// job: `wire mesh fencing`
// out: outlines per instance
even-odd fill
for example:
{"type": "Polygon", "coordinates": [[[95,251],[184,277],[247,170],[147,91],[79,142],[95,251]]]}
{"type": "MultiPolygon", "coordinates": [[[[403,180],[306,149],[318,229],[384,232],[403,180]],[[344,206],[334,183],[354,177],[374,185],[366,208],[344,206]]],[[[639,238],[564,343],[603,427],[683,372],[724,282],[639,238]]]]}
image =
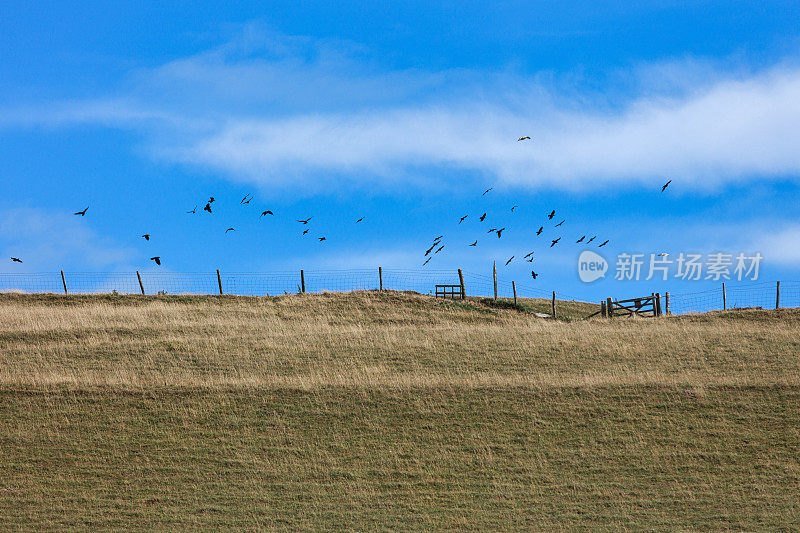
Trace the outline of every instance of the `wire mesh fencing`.
{"type": "MultiPolygon", "coordinates": [[[[381,269],[278,271],[256,272],[61,272],[14,274],[0,274],[0,292],[91,294],[115,293],[122,294],[223,294],[257,296],[266,296],[305,292],[311,293],[386,290],[408,291],[434,295],[436,285],[458,285],[462,282],[457,270],[407,270],[381,269]]],[[[494,296],[495,283],[493,277],[469,272],[461,272],[468,296],[494,296]]],[[[516,285],[517,296],[527,298],[551,298],[551,291],[520,283],[516,285]]],[[[498,279],[496,285],[498,298],[512,298],[514,293],[512,281],[498,279]]]]}
{"type": "Polygon", "coordinates": [[[0,273],[0,291],[5,292],[36,293],[60,293],[64,292],[60,273],[56,272],[54,273],[22,273],[18,274],[10,273],[0,273]]]}
{"type": "MultiPolygon", "coordinates": [[[[173,272],[169,271],[119,272],[58,272],[36,273],[0,273],[0,292],[90,294],[130,294],[165,295],[196,294],[200,295],[223,294],[250,296],[270,296],[306,292],[310,293],[385,290],[409,291],[433,296],[436,285],[459,285],[461,281],[458,270],[402,270],[377,268],[354,270],[323,270],[244,272],[173,272]]],[[[729,285],[725,288],[670,294],[670,313],[675,315],[741,308],[753,308],[800,307],[800,281],[764,282],[729,285]]],[[[534,286],[530,283],[513,283],[507,280],[498,279],[485,275],[463,271],[462,275],[467,297],[492,297],[496,294],[498,298],[511,299],[515,293],[520,298],[553,298],[553,291],[534,286]]],[[[580,298],[556,291],[556,299],[582,301],[580,298]]]]}
{"type": "Polygon", "coordinates": [[[670,313],[675,315],[733,309],[756,308],[761,309],[794,308],[800,307],[800,282],[796,281],[786,282],[762,282],[721,286],[717,289],[696,292],[670,293],[669,301],[670,313]]]}
{"type": "Polygon", "coordinates": [[[250,296],[269,296],[305,292],[341,292],[379,290],[413,291],[424,294],[434,294],[436,284],[459,284],[458,272],[447,270],[416,271],[406,270],[363,269],[359,270],[318,270],[251,272],[63,272],[6,274],[0,272],[0,292],[15,293],[120,294],[174,295],[185,294],[224,294],[250,296]]]}
{"type": "MultiPolygon", "coordinates": [[[[510,299],[514,297],[514,287],[518,298],[536,298],[551,299],[554,291],[532,286],[530,283],[517,283],[510,281],[497,278],[497,294],[498,298],[510,299]]],[[[468,272],[464,272],[465,287],[467,295],[472,296],[494,296],[494,277],[468,272]]],[[[556,297],[560,300],[565,300],[582,301],[582,299],[556,290],[556,297]]]]}

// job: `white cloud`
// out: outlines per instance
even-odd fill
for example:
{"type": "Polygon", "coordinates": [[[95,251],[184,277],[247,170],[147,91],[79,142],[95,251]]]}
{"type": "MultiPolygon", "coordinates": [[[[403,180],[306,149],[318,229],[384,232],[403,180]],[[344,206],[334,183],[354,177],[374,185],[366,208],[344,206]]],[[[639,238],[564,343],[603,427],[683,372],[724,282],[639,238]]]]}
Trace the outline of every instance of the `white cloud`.
{"type": "Polygon", "coordinates": [[[758,211],[744,209],[737,212],[740,216],[728,220],[701,215],[667,220],[643,220],[637,226],[626,229],[624,236],[614,239],[609,247],[612,253],[622,252],[634,254],[644,254],[646,258],[651,254],[666,252],[673,261],[680,253],[696,253],[706,255],[716,253],[730,254],[735,257],[741,253],[749,257],[759,253],[764,257],[762,266],[782,268],[800,267],[800,224],[773,217],[758,211]],[[619,240],[623,240],[625,244],[619,245],[619,240]]]}
{"type": "Polygon", "coordinates": [[[766,231],[752,236],[750,248],[754,251],[760,252],[764,258],[765,262],[778,264],[784,266],[800,266],[800,224],[791,224],[781,228],[776,231],[766,231]]]}
{"type": "Polygon", "coordinates": [[[439,169],[475,172],[510,186],[588,189],[642,182],[659,183],[666,175],[687,187],[712,188],[732,182],[800,177],[800,129],[800,68],[785,65],[754,72],[732,67],[728,74],[699,61],[640,66],[638,75],[630,76],[632,89],[600,97],[563,82],[541,82],[546,76],[527,76],[506,72],[387,70],[377,67],[362,50],[307,38],[276,37],[249,27],[239,39],[222,47],[130,75],[122,96],[56,106],[53,110],[6,113],[5,126],[23,123],[61,125],[75,121],[140,130],[152,156],[225,173],[233,179],[266,185],[307,186],[401,183],[425,173],[440,183],[439,169]],[[534,142],[516,142],[520,135],[533,135],[534,142]]]}
{"type": "Polygon", "coordinates": [[[13,256],[23,260],[23,264],[15,267],[15,271],[50,271],[62,269],[85,268],[116,268],[128,261],[135,255],[133,250],[119,246],[107,238],[100,236],[87,225],[81,217],[42,209],[25,207],[9,209],[0,211],[0,243],[3,247],[6,257],[13,256]]]}
{"type": "Polygon", "coordinates": [[[591,111],[560,113],[553,109],[545,116],[526,116],[492,104],[465,103],[338,114],[304,115],[278,119],[234,119],[222,124],[217,132],[193,140],[171,153],[176,159],[252,177],[288,173],[293,181],[298,173],[313,174],[325,171],[341,173],[360,172],[376,175],[398,172],[409,166],[446,166],[483,171],[503,182],[525,186],[545,185],[580,189],[641,180],[663,180],[663,175],[700,188],[732,181],[800,174],[800,131],[796,126],[800,121],[800,71],[773,72],[738,82],[724,81],[703,92],[679,99],[639,99],[618,114],[600,115],[591,111]],[[517,143],[515,137],[522,134],[533,134],[533,143],[517,143]]]}

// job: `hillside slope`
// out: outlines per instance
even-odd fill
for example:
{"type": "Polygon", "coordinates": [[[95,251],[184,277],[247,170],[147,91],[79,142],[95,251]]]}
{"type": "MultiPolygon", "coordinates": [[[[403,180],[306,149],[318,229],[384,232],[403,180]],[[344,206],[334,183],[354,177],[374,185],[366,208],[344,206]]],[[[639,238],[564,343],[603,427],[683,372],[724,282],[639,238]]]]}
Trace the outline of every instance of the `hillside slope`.
{"type": "Polygon", "coordinates": [[[445,302],[406,293],[354,293],[270,298],[1,296],[0,306],[0,528],[82,528],[287,527],[373,529],[609,527],[752,529],[800,527],[800,311],[744,311],[652,320],[552,321],[512,309],[495,309],[476,302],[445,302]]]}

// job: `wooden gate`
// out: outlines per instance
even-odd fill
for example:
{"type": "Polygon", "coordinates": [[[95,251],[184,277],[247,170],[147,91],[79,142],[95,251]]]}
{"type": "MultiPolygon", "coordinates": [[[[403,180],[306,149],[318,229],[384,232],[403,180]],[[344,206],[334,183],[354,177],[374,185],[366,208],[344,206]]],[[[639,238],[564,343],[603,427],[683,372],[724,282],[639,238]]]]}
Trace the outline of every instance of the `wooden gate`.
{"type": "Polygon", "coordinates": [[[661,304],[661,297],[659,293],[652,293],[651,295],[632,299],[614,301],[612,298],[607,298],[605,305],[601,305],[601,314],[609,318],[618,317],[657,317],[662,315],[661,304]]]}

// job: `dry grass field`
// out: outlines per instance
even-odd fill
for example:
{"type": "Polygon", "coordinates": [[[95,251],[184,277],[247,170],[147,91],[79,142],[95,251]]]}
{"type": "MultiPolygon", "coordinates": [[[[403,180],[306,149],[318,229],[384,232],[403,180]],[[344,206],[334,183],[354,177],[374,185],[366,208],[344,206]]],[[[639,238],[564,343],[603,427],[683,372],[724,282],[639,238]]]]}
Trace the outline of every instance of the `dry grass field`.
{"type": "Polygon", "coordinates": [[[417,295],[390,292],[283,296],[277,298],[0,295],[0,529],[161,529],[165,528],[368,529],[746,529],[800,529],[800,310],[744,311],[642,320],[576,319],[595,311],[591,304],[559,303],[559,310],[575,320],[540,319],[529,310],[544,311],[545,302],[524,301],[516,308],[479,301],[447,302],[417,295]]]}

